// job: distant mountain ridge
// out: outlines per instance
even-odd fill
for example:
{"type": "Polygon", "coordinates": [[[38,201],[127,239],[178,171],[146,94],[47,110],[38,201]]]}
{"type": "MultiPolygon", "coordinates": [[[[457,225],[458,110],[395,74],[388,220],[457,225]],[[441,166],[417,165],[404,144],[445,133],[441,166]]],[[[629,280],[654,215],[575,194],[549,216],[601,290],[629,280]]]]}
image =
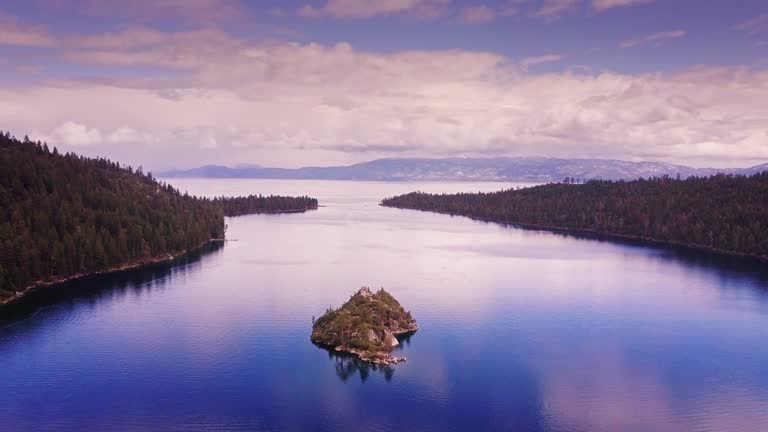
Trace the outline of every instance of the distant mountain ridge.
{"type": "Polygon", "coordinates": [[[251,166],[230,167],[217,165],[209,165],[186,170],[174,170],[161,173],[161,177],[245,178],[264,179],[360,180],[379,181],[510,181],[549,182],[560,181],[567,177],[581,180],[598,179],[612,180],[660,177],[665,175],[675,177],[707,176],[719,173],[725,173],[749,175],[768,170],[768,163],[748,168],[733,169],[695,168],[662,162],[632,162],[603,159],[567,159],[536,157],[500,157],[496,158],[456,158],[434,159],[422,158],[382,159],[346,166],[324,167],[306,167],[294,169],[251,166]]]}

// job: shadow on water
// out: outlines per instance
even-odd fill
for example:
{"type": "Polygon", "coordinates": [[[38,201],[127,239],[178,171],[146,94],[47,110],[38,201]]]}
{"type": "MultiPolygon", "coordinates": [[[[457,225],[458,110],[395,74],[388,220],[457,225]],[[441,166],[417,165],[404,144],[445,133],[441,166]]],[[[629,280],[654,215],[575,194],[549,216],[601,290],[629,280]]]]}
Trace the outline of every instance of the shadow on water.
{"type": "MultiPolygon", "coordinates": [[[[522,230],[528,233],[590,241],[598,243],[618,245],[625,247],[653,252],[649,257],[665,261],[671,260],[702,271],[715,273],[722,279],[730,279],[743,280],[751,285],[759,286],[768,302],[768,264],[765,260],[755,257],[735,255],[687,246],[658,243],[628,238],[616,237],[595,233],[585,233],[560,230],[551,230],[514,224],[473,219],[475,222],[522,230]]],[[[464,217],[452,215],[452,217],[464,217]]]]}
{"type": "Polygon", "coordinates": [[[0,307],[0,331],[9,326],[32,317],[42,311],[54,307],[68,309],[84,303],[92,306],[111,299],[120,298],[131,292],[144,294],[159,288],[161,289],[174,278],[184,275],[198,268],[203,257],[208,255],[220,253],[224,246],[224,242],[212,242],[199,249],[170,261],[148,264],[142,267],[86,277],[72,281],[40,288],[29,293],[16,302],[0,307]]]}
{"type": "MultiPolygon", "coordinates": [[[[347,353],[335,351],[334,349],[315,344],[318,348],[328,352],[329,360],[334,363],[335,371],[338,377],[343,382],[347,382],[352,376],[359,375],[362,383],[366,382],[372,373],[377,373],[382,375],[387,382],[390,382],[394,376],[395,368],[390,365],[379,365],[360,360],[357,356],[347,353]]],[[[393,352],[402,350],[404,346],[409,345],[415,332],[405,334],[396,337],[401,344],[394,348],[393,352]]]]}

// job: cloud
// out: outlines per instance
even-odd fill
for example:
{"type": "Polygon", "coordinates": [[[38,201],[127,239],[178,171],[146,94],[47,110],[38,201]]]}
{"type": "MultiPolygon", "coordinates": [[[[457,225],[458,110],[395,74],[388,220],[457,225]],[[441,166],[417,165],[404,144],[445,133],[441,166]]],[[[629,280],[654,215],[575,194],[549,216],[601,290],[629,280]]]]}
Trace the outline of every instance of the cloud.
{"type": "Polygon", "coordinates": [[[480,24],[492,21],[500,17],[511,16],[518,13],[517,5],[523,0],[514,0],[504,3],[497,8],[483,4],[479,4],[462,7],[453,4],[452,0],[329,0],[318,6],[306,4],[300,8],[298,12],[300,16],[311,18],[331,17],[337,19],[365,19],[377,17],[398,16],[420,19],[432,19],[447,17],[466,24],[480,24]]]}
{"type": "Polygon", "coordinates": [[[224,52],[232,55],[244,47],[242,42],[219,30],[203,30],[172,32],[162,32],[147,28],[129,28],[118,32],[80,36],[74,36],[62,39],[61,46],[64,58],[80,63],[125,66],[145,65],[175,69],[187,69],[197,67],[203,59],[220,57],[224,52]]]}
{"type": "Polygon", "coordinates": [[[49,47],[55,45],[55,38],[51,35],[42,27],[22,24],[13,16],[0,11],[0,45],[35,47],[49,47]]]}
{"type": "Polygon", "coordinates": [[[531,57],[527,57],[521,61],[521,65],[524,69],[535,65],[561,61],[563,55],[555,54],[550,54],[548,55],[537,56],[531,57]]]}
{"type": "Polygon", "coordinates": [[[484,5],[466,7],[461,13],[461,21],[470,24],[477,24],[489,22],[496,18],[496,12],[492,9],[484,5]]]}
{"type": "Polygon", "coordinates": [[[201,142],[199,147],[202,149],[216,149],[218,148],[218,144],[217,140],[213,137],[208,137],[202,142],[201,142]]]}
{"type": "Polygon", "coordinates": [[[239,0],[134,0],[130,1],[118,0],[37,0],[44,5],[59,10],[78,10],[95,16],[117,16],[134,19],[144,20],[167,19],[170,15],[197,22],[210,23],[240,18],[246,15],[247,9],[242,6],[239,0]]]}
{"type": "Polygon", "coordinates": [[[655,0],[593,0],[592,4],[594,9],[598,12],[602,12],[613,8],[630,6],[640,4],[645,4],[650,3],[655,0]]]}
{"type": "Polygon", "coordinates": [[[42,137],[43,141],[54,143],[54,145],[61,144],[74,147],[90,146],[102,143],[103,138],[99,130],[93,128],[89,128],[84,125],[71,121],[67,121],[54,129],[50,134],[42,137]]]}
{"type": "Polygon", "coordinates": [[[735,28],[746,33],[750,35],[754,35],[766,32],[768,32],[768,14],[763,14],[745,21],[735,26],[735,28]]]}
{"type": "Polygon", "coordinates": [[[672,39],[679,38],[685,36],[686,32],[687,31],[679,29],[670,31],[656,33],[648,35],[622,41],[619,45],[619,47],[624,48],[629,48],[634,47],[648,42],[661,41],[659,40],[672,39]]]}
{"type": "Polygon", "coordinates": [[[565,13],[575,8],[578,4],[580,0],[544,0],[539,8],[535,13],[536,16],[551,20],[557,19],[565,13]]]}
{"type": "MultiPolygon", "coordinates": [[[[582,0],[543,0],[540,7],[533,15],[550,20],[554,20],[558,19],[563,15],[578,7],[582,0]]],[[[656,0],[592,0],[591,3],[593,10],[599,13],[604,12],[610,9],[650,3],[656,0]]]]}
{"type": "Polygon", "coordinates": [[[107,136],[106,142],[110,144],[125,145],[148,144],[156,144],[158,143],[157,139],[149,134],[142,132],[130,127],[120,127],[107,136]]]}
{"type": "Polygon", "coordinates": [[[450,0],[327,0],[324,4],[318,7],[306,4],[299,11],[300,15],[306,17],[330,17],[338,19],[361,19],[381,16],[406,15],[422,19],[430,19],[439,17],[450,0]]]}
{"type": "Polygon", "coordinates": [[[500,54],[468,50],[365,52],[346,44],[252,43],[218,31],[166,32],[139,28],[104,34],[75,36],[62,42],[65,58],[83,65],[167,67],[172,73],[158,78],[120,79],[105,77],[75,81],[56,81],[0,89],[0,124],[12,125],[16,134],[38,131],[52,144],[157,169],[213,163],[254,163],[283,166],[347,163],[388,155],[417,156],[542,155],[566,157],[607,157],[625,159],[659,159],[702,165],[749,165],[768,158],[768,106],[759,102],[768,99],[768,70],[732,67],[702,67],[672,73],[631,75],[612,72],[529,74],[526,67],[560,59],[557,53],[515,61],[500,54]]]}

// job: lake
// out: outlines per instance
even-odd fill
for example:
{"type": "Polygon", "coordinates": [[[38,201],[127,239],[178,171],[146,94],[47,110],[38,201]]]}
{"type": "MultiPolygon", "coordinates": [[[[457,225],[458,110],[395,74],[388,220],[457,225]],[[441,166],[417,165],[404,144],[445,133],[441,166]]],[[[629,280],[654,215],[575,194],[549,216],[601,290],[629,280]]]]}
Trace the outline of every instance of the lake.
{"type": "Polygon", "coordinates": [[[38,293],[0,319],[0,429],[7,431],[149,431],[172,430],[195,431],[480,431],[768,431],[768,270],[758,264],[721,256],[501,226],[460,217],[379,207],[381,198],[415,190],[430,192],[491,191],[517,185],[493,183],[388,183],[366,182],[172,179],[173,185],[197,195],[306,194],[319,198],[322,208],[302,214],[244,216],[227,219],[229,241],[174,263],[76,282],[38,293]],[[386,287],[417,319],[421,330],[404,342],[396,354],[408,357],[408,363],[376,368],[314,346],[309,340],[312,320],[331,306],[339,306],[361,286],[386,287]]]}

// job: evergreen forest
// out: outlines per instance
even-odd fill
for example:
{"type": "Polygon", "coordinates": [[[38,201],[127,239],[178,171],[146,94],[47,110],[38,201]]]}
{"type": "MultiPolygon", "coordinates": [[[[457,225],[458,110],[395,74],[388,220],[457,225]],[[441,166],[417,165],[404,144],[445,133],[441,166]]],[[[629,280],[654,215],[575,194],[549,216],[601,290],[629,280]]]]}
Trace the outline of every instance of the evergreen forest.
{"type": "Polygon", "coordinates": [[[164,259],[200,246],[212,240],[225,238],[225,216],[266,212],[299,211],[317,206],[317,201],[307,197],[256,196],[212,199],[194,197],[154,178],[151,173],[103,158],[89,158],[70,153],[63,154],[43,143],[30,141],[26,136],[21,140],[0,131],[0,267],[0,303],[33,285],[164,259]]]}
{"type": "Polygon", "coordinates": [[[583,184],[555,183],[520,189],[512,189],[489,193],[432,194],[415,192],[382,200],[382,206],[430,211],[466,216],[486,220],[537,227],[633,238],[649,241],[683,245],[737,254],[768,258],[768,171],[749,176],[720,175],[682,179],[666,177],[628,181],[614,181],[592,180],[583,184]]]}

